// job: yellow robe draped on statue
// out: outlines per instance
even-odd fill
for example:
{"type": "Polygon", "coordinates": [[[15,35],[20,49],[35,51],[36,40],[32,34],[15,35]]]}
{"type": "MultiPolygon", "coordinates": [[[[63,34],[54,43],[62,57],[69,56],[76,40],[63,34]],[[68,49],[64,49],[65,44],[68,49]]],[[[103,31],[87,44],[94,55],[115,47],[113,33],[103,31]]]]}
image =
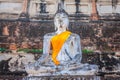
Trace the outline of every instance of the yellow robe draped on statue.
{"type": "Polygon", "coordinates": [[[59,65],[60,63],[57,59],[58,54],[66,40],[68,39],[71,33],[70,31],[66,31],[64,32],[63,32],[60,34],[53,36],[51,40],[52,48],[53,52],[52,50],[52,61],[53,61],[55,65],[59,65]]]}

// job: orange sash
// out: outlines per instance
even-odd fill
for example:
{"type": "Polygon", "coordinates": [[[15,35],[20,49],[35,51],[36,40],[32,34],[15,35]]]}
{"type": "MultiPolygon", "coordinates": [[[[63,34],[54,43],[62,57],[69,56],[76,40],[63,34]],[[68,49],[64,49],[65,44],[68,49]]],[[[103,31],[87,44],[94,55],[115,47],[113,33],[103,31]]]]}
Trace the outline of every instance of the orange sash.
{"type": "Polygon", "coordinates": [[[66,31],[62,33],[57,35],[53,36],[51,40],[52,48],[53,52],[52,53],[52,58],[53,62],[57,65],[61,64],[60,63],[56,58],[57,58],[58,54],[66,40],[67,40],[71,33],[70,31],[66,31]]]}

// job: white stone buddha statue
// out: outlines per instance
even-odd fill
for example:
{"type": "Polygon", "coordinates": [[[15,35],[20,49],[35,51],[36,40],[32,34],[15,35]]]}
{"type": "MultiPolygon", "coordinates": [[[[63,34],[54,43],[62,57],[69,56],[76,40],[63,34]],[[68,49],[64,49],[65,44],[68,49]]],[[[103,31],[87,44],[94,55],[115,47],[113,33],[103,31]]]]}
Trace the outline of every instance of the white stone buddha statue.
{"type": "MultiPolygon", "coordinates": [[[[38,76],[46,75],[69,74],[75,74],[74,71],[75,69],[75,72],[82,67],[86,66],[81,64],[82,55],[81,48],[80,39],[79,35],[76,34],[69,31],[68,32],[69,22],[68,15],[63,9],[59,7],[57,13],[55,14],[54,21],[55,29],[56,31],[52,33],[47,33],[44,37],[43,49],[43,53],[42,57],[41,57],[34,63],[32,63],[26,66],[26,70],[29,75],[40,75],[38,76]]],[[[88,67],[87,65],[86,67],[88,67]]],[[[60,7],[60,4],[59,5],[60,7]]]]}
{"type": "Polygon", "coordinates": [[[54,63],[58,65],[63,65],[65,64],[66,66],[66,63],[70,63],[73,62],[71,63],[77,62],[75,61],[81,62],[82,54],[81,56],[82,52],[81,54],[80,38],[78,35],[69,31],[68,32],[69,21],[67,13],[66,13],[63,11],[59,12],[55,15],[54,21],[55,27],[55,29],[56,31],[52,33],[49,33],[44,36],[43,54],[45,54],[49,55],[50,52],[51,54],[53,55],[54,51],[57,49],[59,49],[56,54],[57,54],[56,57],[56,58],[58,61],[58,63],[54,63]],[[51,52],[49,51],[52,51],[52,54],[51,52]]]}

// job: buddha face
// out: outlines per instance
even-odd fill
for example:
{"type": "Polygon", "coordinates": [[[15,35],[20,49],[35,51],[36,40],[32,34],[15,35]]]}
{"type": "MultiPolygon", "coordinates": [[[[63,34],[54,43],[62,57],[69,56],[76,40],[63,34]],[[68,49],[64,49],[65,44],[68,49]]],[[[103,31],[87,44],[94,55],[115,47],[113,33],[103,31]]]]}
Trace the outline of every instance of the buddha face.
{"type": "Polygon", "coordinates": [[[62,13],[58,13],[55,15],[54,22],[55,26],[55,30],[66,30],[67,29],[69,25],[69,21],[68,16],[66,13],[60,12],[62,13]]]}

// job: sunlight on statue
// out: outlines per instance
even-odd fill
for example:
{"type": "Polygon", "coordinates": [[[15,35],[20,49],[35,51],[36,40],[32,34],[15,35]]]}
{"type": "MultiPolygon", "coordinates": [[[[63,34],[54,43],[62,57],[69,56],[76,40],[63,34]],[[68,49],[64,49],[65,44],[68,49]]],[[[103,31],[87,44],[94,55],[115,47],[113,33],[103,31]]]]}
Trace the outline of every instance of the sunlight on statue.
{"type": "MultiPolygon", "coordinates": [[[[97,67],[93,65],[85,64],[81,64],[82,55],[81,48],[80,39],[79,35],[76,34],[71,32],[68,30],[69,26],[69,20],[68,15],[65,11],[61,6],[61,4],[59,4],[58,10],[56,14],[55,13],[54,21],[55,29],[56,31],[52,33],[48,33],[44,36],[43,51],[43,55],[34,63],[32,63],[26,66],[26,70],[29,75],[40,75],[38,76],[47,75],[61,75],[59,74],[65,75],[63,74],[74,75],[83,74],[83,76],[85,72],[82,71],[87,70],[96,70],[97,67]]],[[[92,73],[90,72],[89,72],[90,74],[92,73]]]]}

